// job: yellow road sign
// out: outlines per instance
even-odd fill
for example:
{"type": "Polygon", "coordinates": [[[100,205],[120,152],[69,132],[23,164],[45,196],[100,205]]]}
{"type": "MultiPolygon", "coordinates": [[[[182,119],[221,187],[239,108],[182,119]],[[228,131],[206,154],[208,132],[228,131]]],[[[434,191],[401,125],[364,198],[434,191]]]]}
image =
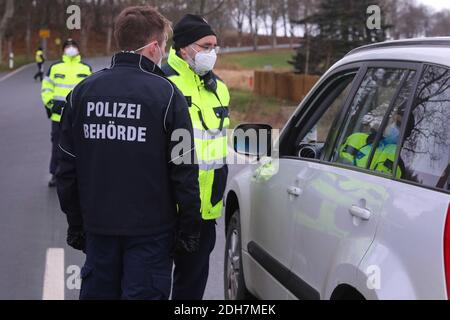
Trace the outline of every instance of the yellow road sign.
{"type": "Polygon", "coordinates": [[[39,36],[42,38],[50,38],[50,30],[48,29],[40,29],[39,32],[39,36]]]}

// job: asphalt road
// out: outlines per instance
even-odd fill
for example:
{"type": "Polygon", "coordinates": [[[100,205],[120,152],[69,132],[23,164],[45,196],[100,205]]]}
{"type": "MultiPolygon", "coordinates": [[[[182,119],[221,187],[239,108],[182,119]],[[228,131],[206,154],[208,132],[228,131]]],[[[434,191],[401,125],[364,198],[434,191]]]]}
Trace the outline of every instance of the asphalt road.
{"type": "MultiPolygon", "coordinates": [[[[77,275],[84,261],[84,255],[72,249],[65,244],[66,224],[65,218],[60,209],[55,189],[48,189],[47,184],[49,179],[48,168],[50,153],[50,122],[47,118],[40,100],[40,82],[34,82],[32,77],[36,70],[35,65],[30,65],[2,81],[5,74],[0,75],[0,293],[0,299],[77,299],[79,294],[77,287],[77,275]]],[[[211,258],[211,269],[205,299],[223,299],[223,274],[224,234],[223,219],[220,219],[217,230],[217,243],[211,258]]],[[[103,58],[87,59],[96,71],[109,65],[109,59],[103,58]]]]}

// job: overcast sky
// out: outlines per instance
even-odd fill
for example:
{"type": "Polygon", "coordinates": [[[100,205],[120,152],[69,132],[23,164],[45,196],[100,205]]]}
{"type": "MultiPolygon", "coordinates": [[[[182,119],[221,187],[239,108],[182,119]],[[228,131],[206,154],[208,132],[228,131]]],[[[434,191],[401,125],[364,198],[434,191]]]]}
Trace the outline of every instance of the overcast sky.
{"type": "Polygon", "coordinates": [[[422,3],[431,7],[437,11],[444,9],[450,9],[450,0],[417,0],[417,2],[422,3]]]}
{"type": "MultiPolygon", "coordinates": [[[[445,9],[450,9],[450,0],[409,0],[411,1],[415,1],[416,3],[420,3],[426,5],[430,7],[435,11],[439,11],[445,9]]],[[[284,34],[282,26],[282,22],[279,22],[278,25],[277,31],[277,35],[281,36],[284,34]]],[[[264,30],[264,28],[263,28],[258,32],[261,34],[270,34],[271,30],[264,30]]],[[[301,27],[296,27],[296,35],[298,36],[302,34],[301,27]]],[[[245,23],[245,30],[249,30],[247,23],[245,23]]]]}

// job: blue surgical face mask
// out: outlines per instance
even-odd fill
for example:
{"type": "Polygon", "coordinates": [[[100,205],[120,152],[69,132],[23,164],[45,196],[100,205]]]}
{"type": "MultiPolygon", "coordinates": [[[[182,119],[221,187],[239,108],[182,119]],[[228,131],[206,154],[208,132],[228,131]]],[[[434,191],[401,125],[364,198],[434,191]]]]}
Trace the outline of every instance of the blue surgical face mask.
{"type": "Polygon", "coordinates": [[[397,144],[399,138],[400,132],[399,128],[398,127],[395,123],[393,123],[387,127],[386,128],[384,132],[384,140],[386,144],[397,144]]]}

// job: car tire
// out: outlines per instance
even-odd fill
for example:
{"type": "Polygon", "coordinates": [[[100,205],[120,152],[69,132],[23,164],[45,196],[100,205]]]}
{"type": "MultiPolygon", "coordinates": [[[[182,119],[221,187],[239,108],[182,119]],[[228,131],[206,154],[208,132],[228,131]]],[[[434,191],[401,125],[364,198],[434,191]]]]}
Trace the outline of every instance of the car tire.
{"type": "Polygon", "coordinates": [[[255,298],[247,289],[245,285],[242,263],[241,238],[240,234],[241,234],[239,209],[237,209],[232,216],[229,223],[226,238],[225,248],[224,279],[224,294],[226,300],[254,300],[255,298]]]}

